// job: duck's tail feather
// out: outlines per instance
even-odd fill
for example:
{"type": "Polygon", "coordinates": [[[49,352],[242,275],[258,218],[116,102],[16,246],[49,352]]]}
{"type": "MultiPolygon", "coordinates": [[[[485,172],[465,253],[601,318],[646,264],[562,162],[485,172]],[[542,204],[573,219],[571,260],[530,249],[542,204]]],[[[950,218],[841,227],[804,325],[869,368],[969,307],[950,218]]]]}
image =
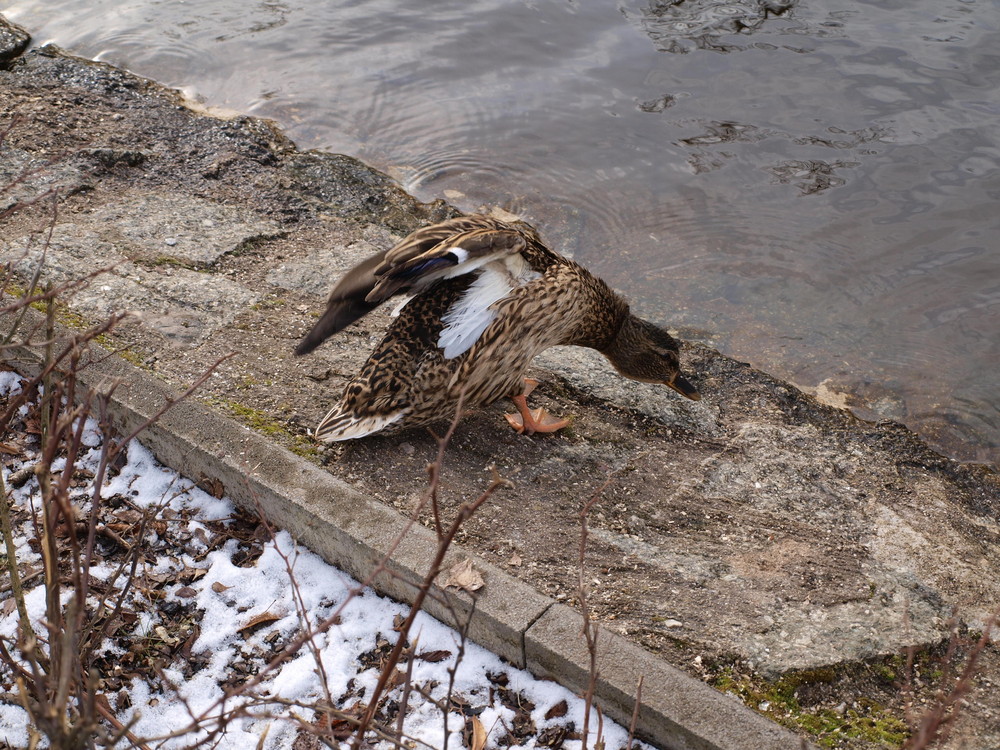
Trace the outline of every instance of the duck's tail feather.
{"type": "Polygon", "coordinates": [[[349,411],[343,411],[339,405],[329,412],[321,421],[317,427],[315,433],[316,439],[328,442],[332,442],[360,438],[383,430],[399,421],[404,417],[406,412],[402,409],[385,415],[359,416],[349,411]]]}

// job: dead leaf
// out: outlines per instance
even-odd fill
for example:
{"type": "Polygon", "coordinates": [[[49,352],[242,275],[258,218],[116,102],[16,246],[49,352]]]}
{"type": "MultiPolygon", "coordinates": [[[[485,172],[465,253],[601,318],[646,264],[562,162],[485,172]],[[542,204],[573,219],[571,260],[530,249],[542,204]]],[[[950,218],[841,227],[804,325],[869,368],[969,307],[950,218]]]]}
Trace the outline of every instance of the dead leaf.
{"type": "Polygon", "coordinates": [[[154,628],[154,632],[161,640],[161,641],[169,646],[177,645],[180,641],[180,639],[169,634],[164,626],[159,625],[154,628]]]}
{"type": "Polygon", "coordinates": [[[202,474],[201,478],[197,484],[202,489],[217,499],[223,498],[225,494],[225,489],[224,485],[218,478],[210,477],[202,474]]]}
{"type": "Polygon", "coordinates": [[[207,574],[208,569],[198,568],[186,567],[177,573],[177,579],[184,583],[189,583],[197,580],[207,574]]]}
{"type": "Polygon", "coordinates": [[[385,687],[386,691],[390,691],[395,688],[404,683],[406,679],[406,672],[397,667],[389,676],[386,682],[386,686],[385,687]]]}
{"type": "Polygon", "coordinates": [[[201,632],[200,626],[197,623],[193,625],[191,633],[185,642],[181,650],[181,655],[185,660],[189,660],[191,656],[191,651],[194,644],[200,636],[201,632]]]}
{"type": "Polygon", "coordinates": [[[191,587],[185,586],[176,591],[175,594],[177,597],[184,598],[192,598],[197,595],[197,591],[191,587]]]}
{"type": "Polygon", "coordinates": [[[487,733],[482,723],[478,717],[473,716],[470,720],[472,727],[472,735],[470,745],[470,750],[484,750],[487,740],[487,733]]]}
{"type": "Polygon", "coordinates": [[[579,735],[575,736],[569,732],[566,726],[555,725],[547,728],[538,734],[536,741],[536,746],[543,747],[561,748],[565,740],[570,739],[579,739],[579,735]]]}
{"type": "Polygon", "coordinates": [[[549,720],[566,716],[568,710],[568,706],[566,700],[563,700],[552,706],[545,714],[545,719],[549,720]]]}
{"type": "Polygon", "coordinates": [[[225,585],[217,581],[212,584],[211,587],[212,591],[216,593],[221,593],[227,590],[231,587],[225,585]]]}
{"type": "Polygon", "coordinates": [[[261,626],[281,619],[283,615],[277,614],[270,612],[264,612],[253,617],[237,631],[245,637],[261,626]]]}
{"type": "Polygon", "coordinates": [[[0,453],[8,455],[19,455],[23,451],[17,446],[12,444],[0,442],[0,453]]]}
{"type": "Polygon", "coordinates": [[[318,711],[312,723],[313,730],[321,737],[331,737],[341,742],[350,738],[354,733],[359,718],[367,711],[367,705],[359,701],[353,705],[343,710],[318,711]]]}
{"type": "Polygon", "coordinates": [[[94,694],[94,702],[108,713],[110,714],[112,710],[109,700],[105,694],[101,693],[94,694]]]}
{"type": "Polygon", "coordinates": [[[471,559],[467,559],[451,567],[443,583],[443,587],[454,587],[463,589],[470,592],[477,591],[485,585],[481,574],[473,567],[471,559]]]}
{"type": "Polygon", "coordinates": [[[416,659],[432,663],[437,663],[443,661],[451,656],[451,651],[445,650],[426,651],[416,655],[416,659]]]}

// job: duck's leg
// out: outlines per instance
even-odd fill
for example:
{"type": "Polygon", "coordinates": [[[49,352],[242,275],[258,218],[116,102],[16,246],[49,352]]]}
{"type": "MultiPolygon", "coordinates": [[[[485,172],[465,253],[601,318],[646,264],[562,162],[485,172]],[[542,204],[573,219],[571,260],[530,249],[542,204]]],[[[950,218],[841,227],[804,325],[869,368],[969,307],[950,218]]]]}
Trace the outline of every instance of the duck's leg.
{"type": "Polygon", "coordinates": [[[532,410],[528,408],[526,399],[539,383],[535,378],[524,378],[525,387],[523,393],[511,398],[518,410],[519,414],[505,414],[506,419],[513,429],[519,433],[531,435],[536,432],[545,433],[554,432],[569,425],[569,419],[557,419],[550,415],[542,407],[532,410]]]}

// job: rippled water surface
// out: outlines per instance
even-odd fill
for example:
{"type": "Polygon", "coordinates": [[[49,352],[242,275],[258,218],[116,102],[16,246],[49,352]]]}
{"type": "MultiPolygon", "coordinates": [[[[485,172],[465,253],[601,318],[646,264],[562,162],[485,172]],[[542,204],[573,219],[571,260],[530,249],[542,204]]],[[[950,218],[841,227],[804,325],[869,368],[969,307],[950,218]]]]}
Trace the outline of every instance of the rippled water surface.
{"type": "Polygon", "coordinates": [[[996,0],[606,0],[393,0],[284,2],[237,0],[20,0],[0,7],[43,43],[52,41],[78,54],[98,57],[177,87],[206,103],[275,118],[301,146],[351,153],[390,173],[423,200],[442,196],[465,210],[495,203],[537,222],[547,238],[630,294],[641,313],[834,400],[841,399],[865,417],[903,420],[945,453],[966,460],[997,461],[1000,444],[1000,6],[996,0]]]}

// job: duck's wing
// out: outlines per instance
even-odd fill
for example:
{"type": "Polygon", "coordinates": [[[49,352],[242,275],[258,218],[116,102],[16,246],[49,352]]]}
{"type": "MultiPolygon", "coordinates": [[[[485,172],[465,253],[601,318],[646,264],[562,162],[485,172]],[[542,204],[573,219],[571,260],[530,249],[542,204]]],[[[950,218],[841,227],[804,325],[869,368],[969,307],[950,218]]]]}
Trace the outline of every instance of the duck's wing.
{"type": "Polygon", "coordinates": [[[394,295],[407,292],[418,293],[442,279],[469,273],[499,258],[521,252],[528,244],[522,231],[490,217],[482,216],[466,216],[433,225],[414,231],[390,250],[370,257],[347,273],[336,285],[329,296],[325,312],[295,349],[297,355],[308,354],[328,338],[363,316],[394,295]]]}
{"type": "Polygon", "coordinates": [[[383,262],[388,252],[384,251],[367,259],[350,270],[335,286],[329,296],[325,312],[295,349],[295,355],[303,355],[312,351],[328,338],[362,317],[378,306],[381,302],[369,302],[365,299],[378,282],[374,272],[383,262]]]}
{"type": "Polygon", "coordinates": [[[378,281],[365,300],[369,302],[379,303],[396,294],[412,290],[419,292],[441,279],[451,278],[472,272],[495,260],[521,252],[527,247],[527,239],[522,231],[488,217],[464,217],[416,231],[387,253],[383,262],[374,271],[378,281]]]}

